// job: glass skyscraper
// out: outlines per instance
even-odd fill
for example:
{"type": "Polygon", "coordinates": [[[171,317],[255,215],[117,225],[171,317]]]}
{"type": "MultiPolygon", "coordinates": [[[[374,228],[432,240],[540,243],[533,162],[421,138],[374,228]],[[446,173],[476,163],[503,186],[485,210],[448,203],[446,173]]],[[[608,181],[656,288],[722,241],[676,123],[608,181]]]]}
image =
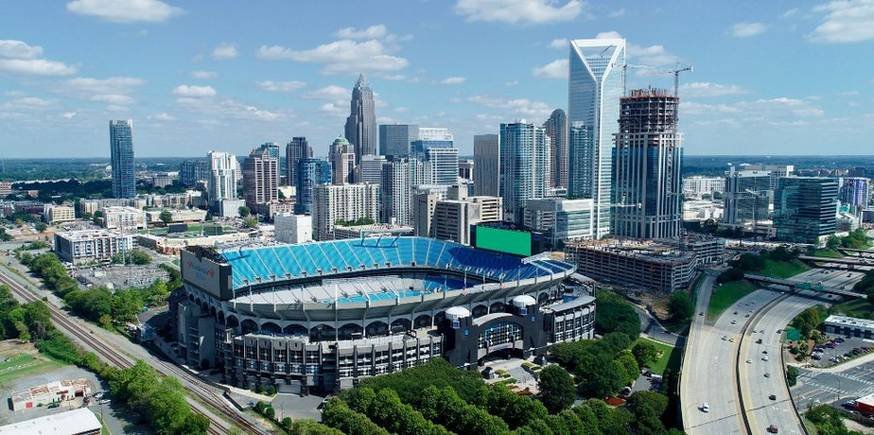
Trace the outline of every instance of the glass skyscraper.
{"type": "MultiPolygon", "coordinates": [[[[568,196],[572,198],[592,198],[594,202],[595,237],[600,238],[610,233],[612,167],[612,148],[614,136],[618,132],[619,106],[623,91],[622,71],[626,56],[625,39],[581,39],[570,41],[568,123],[572,126],[579,122],[588,129],[591,137],[589,143],[590,153],[572,149],[568,152],[572,157],[586,154],[591,155],[592,169],[582,168],[572,164],[569,168],[569,185],[568,196]]],[[[577,141],[572,147],[583,142],[577,141]]]]}
{"type": "Polygon", "coordinates": [[[132,120],[111,120],[109,124],[111,152],[112,184],[113,196],[117,198],[131,198],[136,196],[136,185],[134,159],[134,153],[132,139],[132,120]]]}
{"type": "Polygon", "coordinates": [[[546,133],[544,128],[522,121],[517,123],[501,124],[500,129],[500,179],[499,183],[500,195],[503,199],[504,215],[506,220],[517,223],[522,225],[524,218],[524,210],[529,199],[544,198],[549,187],[550,171],[550,140],[546,133]]]}
{"type": "Polygon", "coordinates": [[[310,214],[312,210],[313,189],[315,185],[330,184],[332,179],[331,166],[330,161],[314,158],[303,158],[298,161],[296,171],[297,180],[296,185],[296,196],[295,212],[298,214],[310,214]]]}
{"type": "Polygon", "coordinates": [[[419,134],[419,128],[417,125],[403,124],[383,124],[379,126],[379,149],[380,155],[396,157],[406,157],[410,155],[411,148],[411,143],[417,139],[419,134]]]}
{"type": "Polygon", "coordinates": [[[300,159],[313,157],[313,152],[312,147],[309,146],[306,137],[293,137],[291,141],[286,144],[286,181],[287,185],[295,186],[297,181],[296,172],[297,164],[300,159]]]}
{"type": "Polygon", "coordinates": [[[345,138],[353,145],[356,165],[360,162],[363,156],[377,154],[377,131],[373,93],[362,73],[353,88],[350,112],[345,125],[345,138]]]}
{"type": "Polygon", "coordinates": [[[777,188],[774,195],[774,223],[778,240],[800,243],[820,244],[829,236],[835,233],[837,226],[836,220],[838,197],[838,183],[836,179],[824,177],[783,177],[778,180],[777,188]]]}

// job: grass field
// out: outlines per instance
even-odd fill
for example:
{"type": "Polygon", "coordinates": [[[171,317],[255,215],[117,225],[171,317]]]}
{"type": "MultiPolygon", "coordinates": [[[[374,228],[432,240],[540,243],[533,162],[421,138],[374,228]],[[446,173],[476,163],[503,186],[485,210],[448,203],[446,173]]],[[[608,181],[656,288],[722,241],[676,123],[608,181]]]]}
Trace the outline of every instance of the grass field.
{"type": "Polygon", "coordinates": [[[811,269],[799,260],[796,259],[791,261],[776,261],[769,259],[765,259],[765,268],[758,274],[778,278],[788,278],[808,270],[811,269]]]}
{"type": "Polygon", "coordinates": [[[874,319],[874,306],[864,298],[844,302],[836,305],[831,308],[832,313],[838,313],[852,317],[874,319]]]}
{"type": "Polygon", "coordinates": [[[819,257],[830,258],[842,258],[845,256],[836,250],[830,249],[817,249],[813,256],[819,257]]]}
{"type": "Polygon", "coordinates": [[[38,358],[28,354],[18,354],[8,359],[7,361],[0,363],[0,385],[4,385],[8,380],[20,378],[24,376],[44,372],[62,366],[60,363],[46,359],[38,358]]]}
{"type": "Polygon", "coordinates": [[[657,341],[641,337],[637,341],[645,341],[654,345],[661,354],[658,360],[650,366],[650,370],[655,373],[662,375],[667,367],[671,367],[675,372],[679,367],[679,356],[681,352],[674,347],[657,341]]]}
{"type": "Polygon", "coordinates": [[[716,319],[725,310],[739,299],[754,291],[756,288],[753,284],[745,280],[739,280],[726,283],[714,288],[713,292],[710,299],[707,311],[707,315],[709,319],[716,319]]]}

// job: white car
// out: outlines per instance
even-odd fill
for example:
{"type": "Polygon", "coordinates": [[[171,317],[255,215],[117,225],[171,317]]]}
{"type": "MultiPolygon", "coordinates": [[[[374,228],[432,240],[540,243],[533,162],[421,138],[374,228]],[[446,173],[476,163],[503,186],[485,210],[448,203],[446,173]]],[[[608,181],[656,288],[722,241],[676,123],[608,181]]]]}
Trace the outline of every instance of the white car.
{"type": "Polygon", "coordinates": [[[705,402],[701,404],[699,408],[702,412],[707,413],[710,411],[709,403],[707,402],[705,402]]]}
{"type": "Polygon", "coordinates": [[[766,355],[762,357],[762,361],[768,361],[769,359],[770,358],[766,355]]]}

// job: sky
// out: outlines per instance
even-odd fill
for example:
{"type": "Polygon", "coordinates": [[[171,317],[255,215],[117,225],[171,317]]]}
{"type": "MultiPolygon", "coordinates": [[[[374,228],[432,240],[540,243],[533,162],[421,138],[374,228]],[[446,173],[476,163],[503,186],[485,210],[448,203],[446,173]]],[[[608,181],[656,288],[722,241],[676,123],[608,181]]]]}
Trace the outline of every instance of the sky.
{"type": "Polygon", "coordinates": [[[679,63],[695,69],[680,76],[680,123],[686,155],[738,154],[819,155],[874,154],[874,0],[841,1],[716,1],[680,0],[667,2],[552,0],[402,0],[287,1],[75,0],[5,1],[0,19],[0,158],[57,157],[109,157],[109,119],[133,119],[135,152],[138,157],[203,156],[211,149],[245,154],[262,142],[286,143],[294,136],[306,136],[318,155],[325,155],[332,140],[342,133],[352,87],[359,73],[365,73],[375,94],[378,123],[407,123],[451,129],[462,154],[471,154],[473,134],[496,133],[500,123],[520,120],[542,123],[554,108],[567,108],[567,39],[622,36],[628,42],[628,87],[673,87],[672,75],[663,73],[679,63]]]}

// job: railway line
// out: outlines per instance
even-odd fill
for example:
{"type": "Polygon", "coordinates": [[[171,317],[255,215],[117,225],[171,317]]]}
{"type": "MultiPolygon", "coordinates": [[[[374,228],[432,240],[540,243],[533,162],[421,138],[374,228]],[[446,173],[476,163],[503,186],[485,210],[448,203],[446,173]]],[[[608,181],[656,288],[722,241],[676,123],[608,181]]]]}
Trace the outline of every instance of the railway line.
{"type": "MultiPolygon", "coordinates": [[[[205,416],[211,421],[207,433],[214,435],[222,435],[230,433],[233,428],[237,427],[250,434],[264,434],[264,430],[244,417],[234,408],[208,388],[203,385],[203,381],[185,370],[162,361],[159,367],[153,367],[164,375],[184,378],[187,382],[186,389],[201,401],[186,397],[194,412],[205,416]],[[206,403],[222,413],[233,424],[229,424],[221,419],[216,419],[200,402],[206,403]]],[[[69,318],[68,313],[47,302],[51,315],[51,319],[60,330],[70,335],[92,350],[111,365],[118,368],[128,368],[134,365],[135,361],[131,358],[94,337],[91,331],[69,318]]],[[[0,272],[0,283],[8,285],[14,294],[26,302],[32,302],[40,300],[40,296],[0,272]]]]}

